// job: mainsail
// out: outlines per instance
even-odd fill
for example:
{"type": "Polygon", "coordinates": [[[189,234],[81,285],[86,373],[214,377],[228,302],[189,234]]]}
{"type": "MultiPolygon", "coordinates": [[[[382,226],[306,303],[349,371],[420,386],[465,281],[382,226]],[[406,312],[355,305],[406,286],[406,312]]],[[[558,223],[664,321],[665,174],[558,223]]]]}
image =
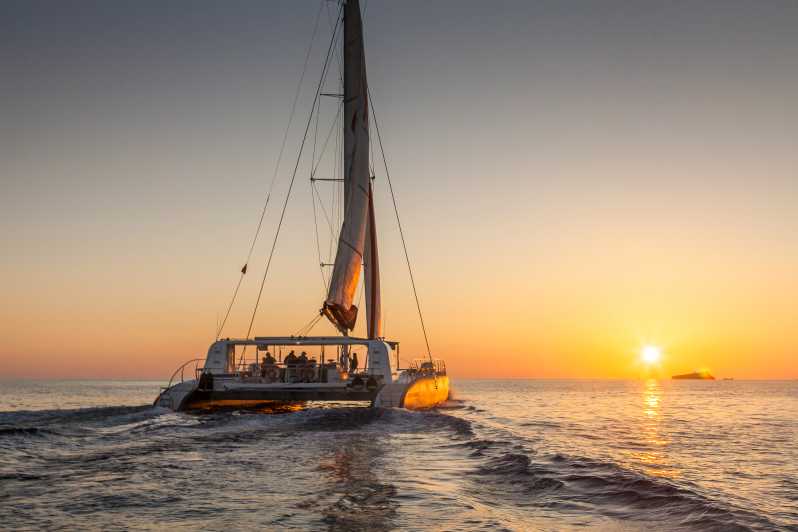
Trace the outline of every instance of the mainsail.
{"type": "Polygon", "coordinates": [[[368,332],[370,337],[381,336],[379,301],[379,285],[376,242],[376,232],[374,228],[369,163],[368,95],[361,14],[358,0],[347,0],[344,6],[344,113],[343,117],[344,143],[344,218],[340,233],[330,286],[322,311],[343,335],[355,327],[358,310],[353,301],[359,280],[362,262],[366,263],[366,276],[368,332]]]}

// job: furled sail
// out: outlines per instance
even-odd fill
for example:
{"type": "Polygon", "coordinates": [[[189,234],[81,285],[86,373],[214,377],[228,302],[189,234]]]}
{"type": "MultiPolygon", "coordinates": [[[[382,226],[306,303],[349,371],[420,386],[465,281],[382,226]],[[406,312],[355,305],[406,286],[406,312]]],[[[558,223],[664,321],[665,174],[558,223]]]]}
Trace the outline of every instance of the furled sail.
{"type": "Polygon", "coordinates": [[[346,334],[355,327],[358,309],[353,303],[360,275],[361,265],[364,259],[369,210],[370,186],[368,112],[368,98],[361,14],[358,0],[347,0],[344,6],[344,112],[343,118],[344,140],[344,218],[340,233],[330,286],[322,311],[342,333],[346,334]]]}

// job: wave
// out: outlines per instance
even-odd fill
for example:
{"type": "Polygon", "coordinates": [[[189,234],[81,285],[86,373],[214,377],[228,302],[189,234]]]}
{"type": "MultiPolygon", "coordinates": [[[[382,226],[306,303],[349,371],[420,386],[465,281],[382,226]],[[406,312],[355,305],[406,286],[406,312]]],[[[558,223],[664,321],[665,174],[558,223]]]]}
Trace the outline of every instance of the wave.
{"type": "Polygon", "coordinates": [[[0,438],[15,436],[33,436],[42,437],[56,433],[53,431],[36,427],[10,427],[0,426],[0,438]]]}
{"type": "Polygon", "coordinates": [[[490,477],[495,484],[510,485],[516,490],[526,494],[548,490],[555,490],[561,488],[565,483],[555,478],[556,473],[534,464],[526,454],[509,452],[490,459],[484,464],[478,467],[473,474],[482,477],[490,477]]]}
{"type": "Polygon", "coordinates": [[[467,408],[468,406],[466,401],[461,399],[456,399],[450,395],[448,399],[434,408],[437,410],[453,410],[458,409],[467,408]]]}
{"type": "Polygon", "coordinates": [[[166,410],[145,405],[143,406],[115,406],[72,409],[34,410],[7,412],[0,412],[0,426],[31,425],[56,425],[81,424],[97,422],[110,423],[117,421],[123,422],[131,416],[143,416],[157,415],[168,411],[166,410]]]}
{"type": "Polygon", "coordinates": [[[627,522],[656,523],[669,529],[736,530],[770,530],[780,528],[764,515],[735,505],[731,500],[718,499],[716,493],[705,493],[697,486],[652,476],[626,468],[612,461],[562,453],[547,453],[545,437],[530,437],[524,429],[531,427],[560,429],[565,425],[557,420],[525,420],[519,423],[509,419],[497,424],[493,416],[481,415],[467,404],[462,414],[475,422],[469,424],[473,437],[450,445],[468,451],[467,456],[477,462],[468,475],[472,482],[472,495],[491,506],[512,505],[518,507],[534,506],[557,514],[570,513],[577,521],[587,514],[594,514],[627,522]],[[475,420],[486,420],[486,425],[477,424],[475,420]]]}
{"type": "Polygon", "coordinates": [[[366,408],[360,407],[341,407],[333,408],[310,409],[302,412],[302,416],[298,418],[301,422],[293,428],[305,431],[336,431],[359,430],[372,426],[381,431],[389,433],[396,432],[431,432],[447,430],[458,436],[470,437],[474,435],[472,423],[467,420],[438,410],[418,411],[411,411],[400,409],[366,408]]]}
{"type": "MultiPolygon", "coordinates": [[[[567,513],[582,514],[587,510],[612,518],[645,522],[657,522],[672,529],[734,530],[771,529],[778,527],[761,515],[710,499],[696,491],[675,484],[665,479],[655,478],[623,468],[611,462],[559,454],[550,455],[540,460],[533,460],[528,453],[518,452],[504,452],[488,457],[472,471],[471,475],[480,486],[489,483],[495,490],[479,490],[480,496],[522,506],[533,504],[567,513]]],[[[476,440],[475,445],[482,451],[491,447],[482,440],[476,440]]]]}

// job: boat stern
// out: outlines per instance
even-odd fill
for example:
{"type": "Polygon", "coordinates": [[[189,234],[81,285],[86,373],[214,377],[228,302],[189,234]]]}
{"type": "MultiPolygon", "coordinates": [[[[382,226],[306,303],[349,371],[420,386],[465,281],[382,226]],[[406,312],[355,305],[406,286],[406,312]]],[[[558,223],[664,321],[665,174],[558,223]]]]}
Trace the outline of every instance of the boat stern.
{"type": "Polygon", "coordinates": [[[450,385],[444,362],[438,359],[430,361],[414,361],[408,369],[402,372],[398,379],[383,386],[374,401],[374,407],[393,408],[403,408],[411,410],[425,410],[433,408],[445,402],[449,397],[450,385]]]}
{"type": "Polygon", "coordinates": [[[153,406],[158,407],[167,408],[174,411],[179,411],[183,409],[186,404],[188,399],[197,388],[199,383],[198,380],[191,379],[173,385],[163,389],[154,402],[153,406]]]}

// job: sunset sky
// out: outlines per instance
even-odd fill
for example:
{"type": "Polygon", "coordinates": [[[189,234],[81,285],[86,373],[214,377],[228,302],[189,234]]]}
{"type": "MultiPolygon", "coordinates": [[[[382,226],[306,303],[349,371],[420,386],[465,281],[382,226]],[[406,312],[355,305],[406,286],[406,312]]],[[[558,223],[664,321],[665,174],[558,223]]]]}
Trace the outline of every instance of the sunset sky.
{"type": "MultiPolygon", "coordinates": [[[[455,377],[632,378],[652,373],[663,377],[707,367],[719,378],[798,378],[798,7],[795,1],[639,2],[485,1],[366,1],[364,18],[368,74],[433,350],[455,377]],[[646,343],[663,347],[659,368],[644,369],[638,355],[646,343]]],[[[319,7],[319,1],[56,2],[4,0],[0,5],[0,242],[4,253],[0,266],[0,378],[167,378],[182,361],[204,355],[242,267],[274,168],[319,7]]],[[[257,335],[292,334],[314,316],[324,297],[316,253],[308,164],[301,165],[254,330],[257,335]]],[[[336,4],[326,3],[262,235],[224,335],[244,336],[330,35],[336,4]]],[[[404,359],[423,354],[423,343],[384,173],[377,164],[376,193],[387,336],[400,341],[404,359]]],[[[312,333],[332,334],[332,327],[321,322],[312,333]]]]}

